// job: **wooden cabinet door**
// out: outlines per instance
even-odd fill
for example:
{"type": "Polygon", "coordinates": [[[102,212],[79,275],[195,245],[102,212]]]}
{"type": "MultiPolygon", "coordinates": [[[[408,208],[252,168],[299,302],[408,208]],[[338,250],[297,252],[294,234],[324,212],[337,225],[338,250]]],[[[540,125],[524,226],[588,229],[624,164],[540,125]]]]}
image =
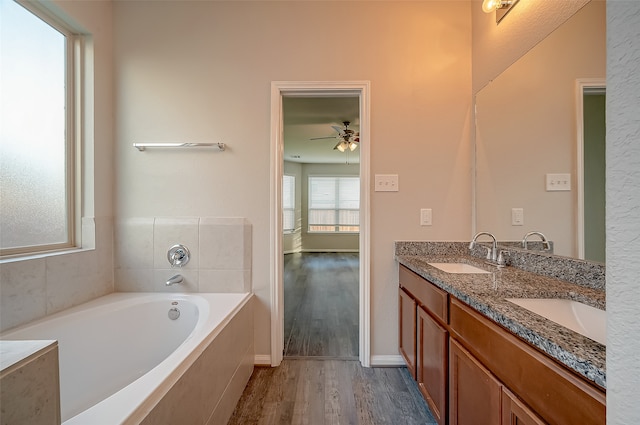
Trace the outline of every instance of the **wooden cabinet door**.
{"type": "Polygon", "coordinates": [[[503,387],[502,392],[502,425],[544,425],[547,424],[512,393],[507,388],[503,387]]]}
{"type": "Polygon", "coordinates": [[[439,425],[445,425],[447,408],[448,388],[448,331],[426,312],[422,307],[418,307],[417,346],[417,364],[416,379],[420,389],[439,425]]]}
{"type": "Polygon", "coordinates": [[[416,375],[416,301],[407,293],[403,289],[399,289],[399,351],[405,360],[408,369],[415,380],[416,375]]]}
{"type": "Polygon", "coordinates": [[[491,375],[489,371],[453,338],[450,338],[450,415],[449,420],[450,425],[501,425],[501,383],[491,375]]]}

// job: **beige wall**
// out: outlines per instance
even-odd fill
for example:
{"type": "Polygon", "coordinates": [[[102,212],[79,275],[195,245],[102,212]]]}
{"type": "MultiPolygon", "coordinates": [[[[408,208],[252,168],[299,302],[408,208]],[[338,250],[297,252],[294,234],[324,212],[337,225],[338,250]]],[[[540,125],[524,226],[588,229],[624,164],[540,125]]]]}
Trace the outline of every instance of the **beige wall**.
{"type": "Polygon", "coordinates": [[[465,2],[124,2],[114,2],[117,103],[116,111],[117,209],[118,218],[156,216],[199,216],[246,217],[253,227],[252,286],[257,296],[255,320],[256,355],[264,355],[270,352],[269,207],[270,85],[272,81],[367,80],[371,82],[371,173],[399,173],[400,191],[396,193],[371,193],[372,354],[397,355],[396,265],[393,255],[394,239],[468,240],[470,236],[470,174],[469,145],[471,76],[470,5],[465,2]],[[225,153],[194,150],[137,152],[130,144],[134,141],[223,141],[230,147],[225,153]],[[433,207],[434,226],[419,227],[419,207],[433,207]]]}
{"type": "Polygon", "coordinates": [[[501,240],[521,240],[525,233],[535,230],[542,232],[553,241],[555,254],[577,257],[577,156],[576,79],[605,78],[606,55],[605,2],[593,1],[584,7],[480,91],[476,95],[476,183],[477,229],[494,233],[501,240]],[[548,192],[545,188],[546,173],[569,173],[572,177],[572,191],[548,192]],[[524,208],[524,226],[511,225],[511,209],[515,208],[524,208]]]}

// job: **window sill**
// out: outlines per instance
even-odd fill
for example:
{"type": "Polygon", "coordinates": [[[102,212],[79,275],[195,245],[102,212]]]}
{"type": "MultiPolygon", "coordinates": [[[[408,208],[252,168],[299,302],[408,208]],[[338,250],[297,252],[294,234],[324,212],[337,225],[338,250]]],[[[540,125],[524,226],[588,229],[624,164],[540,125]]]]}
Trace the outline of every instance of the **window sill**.
{"type": "Polygon", "coordinates": [[[314,231],[307,231],[307,234],[314,234],[337,235],[357,235],[361,232],[334,232],[314,231]]]}
{"type": "Polygon", "coordinates": [[[36,253],[20,254],[8,255],[0,258],[0,264],[5,264],[26,261],[34,260],[51,257],[74,254],[95,250],[95,247],[87,247],[85,248],[67,248],[59,250],[36,253]]]}

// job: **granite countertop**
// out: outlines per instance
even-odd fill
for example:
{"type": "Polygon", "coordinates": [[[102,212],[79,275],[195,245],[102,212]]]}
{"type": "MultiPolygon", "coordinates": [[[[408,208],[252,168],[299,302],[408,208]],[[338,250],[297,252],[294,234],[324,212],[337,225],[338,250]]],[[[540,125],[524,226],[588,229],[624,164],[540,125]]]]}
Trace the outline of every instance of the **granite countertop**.
{"type": "Polygon", "coordinates": [[[573,300],[605,310],[605,294],[603,290],[591,288],[530,272],[511,266],[499,268],[486,263],[481,259],[467,255],[455,255],[395,255],[398,262],[467,304],[491,320],[504,327],[602,388],[606,388],[605,346],[582,335],[510,302],[504,298],[560,298],[573,300]],[[457,274],[447,273],[429,265],[430,262],[456,262],[467,263],[491,272],[487,274],[457,274]]]}

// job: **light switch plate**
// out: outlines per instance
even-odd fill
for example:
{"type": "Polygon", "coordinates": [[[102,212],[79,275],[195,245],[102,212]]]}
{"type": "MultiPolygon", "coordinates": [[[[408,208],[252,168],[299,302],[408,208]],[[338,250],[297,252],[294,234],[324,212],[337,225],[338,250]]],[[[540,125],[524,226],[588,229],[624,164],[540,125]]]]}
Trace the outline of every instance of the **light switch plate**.
{"type": "Polygon", "coordinates": [[[524,225],[524,213],[523,208],[512,208],[512,225],[515,226],[520,226],[524,225]]]}
{"type": "Polygon", "coordinates": [[[428,208],[424,208],[420,210],[420,225],[423,226],[428,226],[432,225],[432,209],[428,208]]]}
{"type": "Polygon", "coordinates": [[[571,191],[571,174],[567,173],[562,173],[560,174],[546,174],[546,191],[571,191]]]}
{"type": "Polygon", "coordinates": [[[375,187],[375,191],[399,191],[398,182],[398,174],[376,174],[374,182],[375,187]]]}

